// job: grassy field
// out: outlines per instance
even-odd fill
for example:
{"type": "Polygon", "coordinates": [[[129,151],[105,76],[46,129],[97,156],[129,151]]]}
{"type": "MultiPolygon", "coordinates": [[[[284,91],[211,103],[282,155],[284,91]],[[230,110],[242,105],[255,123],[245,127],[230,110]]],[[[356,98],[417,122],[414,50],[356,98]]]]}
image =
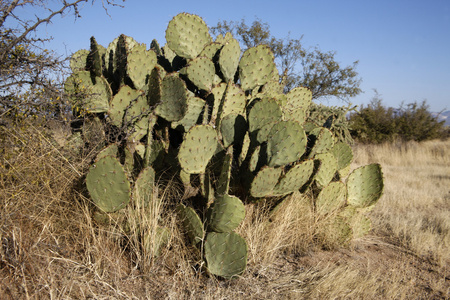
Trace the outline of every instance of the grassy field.
{"type": "Polygon", "coordinates": [[[131,234],[98,226],[92,221],[90,201],[83,186],[83,177],[95,153],[85,152],[82,157],[76,157],[62,148],[67,132],[62,129],[53,138],[43,130],[30,126],[20,129],[0,127],[0,279],[0,299],[7,299],[446,299],[450,298],[450,141],[380,145],[358,145],[354,147],[355,160],[352,168],[374,162],[382,163],[385,180],[385,191],[376,208],[369,214],[374,227],[368,236],[354,241],[346,247],[337,247],[333,237],[324,232],[323,220],[319,220],[311,214],[305,196],[297,195],[286,202],[272,218],[272,223],[266,222],[268,211],[263,203],[246,206],[247,214],[238,231],[247,240],[249,250],[248,267],[240,278],[229,281],[218,280],[205,274],[199,253],[185,245],[175,214],[168,203],[181,196],[180,188],[168,181],[157,191],[163,201],[161,205],[127,213],[146,226],[131,225],[131,234]],[[136,237],[138,233],[155,234],[157,222],[171,230],[170,242],[158,258],[152,258],[155,248],[143,247],[136,237]]]}

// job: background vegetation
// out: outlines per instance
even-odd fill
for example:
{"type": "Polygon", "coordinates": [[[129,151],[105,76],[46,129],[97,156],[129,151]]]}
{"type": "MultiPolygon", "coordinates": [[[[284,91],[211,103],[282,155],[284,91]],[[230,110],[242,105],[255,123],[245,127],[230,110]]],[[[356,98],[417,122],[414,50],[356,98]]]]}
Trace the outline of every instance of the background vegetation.
{"type": "Polygon", "coordinates": [[[448,138],[449,128],[444,126],[445,121],[440,121],[429,111],[429,107],[425,101],[419,103],[415,102],[395,108],[384,106],[381,98],[377,92],[375,96],[367,106],[362,105],[359,110],[350,114],[349,119],[349,125],[351,129],[352,136],[358,141],[364,143],[378,143],[398,141],[416,141],[418,142],[440,138],[448,138]]]}

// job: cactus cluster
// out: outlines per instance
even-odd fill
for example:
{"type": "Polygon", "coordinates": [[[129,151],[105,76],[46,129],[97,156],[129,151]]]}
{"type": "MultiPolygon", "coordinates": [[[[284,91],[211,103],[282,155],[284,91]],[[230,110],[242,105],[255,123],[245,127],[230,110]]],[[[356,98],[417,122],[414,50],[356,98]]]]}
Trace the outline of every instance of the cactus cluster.
{"type": "MultiPolygon", "coordinates": [[[[86,184],[93,201],[102,213],[113,213],[126,206],[137,192],[148,194],[148,190],[160,176],[175,174],[186,189],[197,190],[196,195],[179,201],[177,211],[189,241],[194,245],[202,245],[207,268],[211,274],[227,278],[235,277],[245,270],[247,258],[247,246],[245,240],[234,231],[244,219],[245,207],[243,203],[274,197],[278,202],[294,192],[312,190],[317,196],[312,208],[319,214],[337,213],[345,226],[342,232],[364,234],[371,226],[364,214],[380,197],[383,187],[383,181],[380,166],[375,164],[360,168],[348,175],[353,155],[350,146],[336,138],[332,128],[321,122],[310,122],[311,91],[300,86],[286,93],[270,48],[262,45],[247,50],[241,54],[239,43],[231,34],[220,35],[213,41],[207,26],[200,17],[182,12],[171,20],[166,31],[167,44],[161,47],[154,39],[149,48],[122,34],[105,49],[92,38],[90,50],[80,50],[73,55],[71,62],[73,73],[67,80],[65,88],[79,117],[97,122],[119,133],[115,143],[102,150],[86,175],[86,184]],[[199,206],[198,198],[206,200],[199,206]]],[[[145,204],[153,200],[145,197],[145,204]]]]}

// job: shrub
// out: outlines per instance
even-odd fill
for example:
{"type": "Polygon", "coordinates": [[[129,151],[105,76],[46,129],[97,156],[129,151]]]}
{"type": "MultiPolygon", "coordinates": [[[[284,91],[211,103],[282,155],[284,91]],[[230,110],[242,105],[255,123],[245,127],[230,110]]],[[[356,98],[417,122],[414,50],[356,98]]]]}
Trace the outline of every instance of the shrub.
{"type": "Polygon", "coordinates": [[[350,115],[349,119],[352,136],[358,141],[364,143],[374,143],[391,142],[395,140],[410,141],[423,141],[441,137],[444,133],[444,122],[440,122],[428,111],[429,107],[424,100],[420,105],[416,102],[408,104],[404,107],[403,103],[398,109],[383,106],[381,98],[377,94],[366,108],[362,105],[359,111],[350,115]]]}

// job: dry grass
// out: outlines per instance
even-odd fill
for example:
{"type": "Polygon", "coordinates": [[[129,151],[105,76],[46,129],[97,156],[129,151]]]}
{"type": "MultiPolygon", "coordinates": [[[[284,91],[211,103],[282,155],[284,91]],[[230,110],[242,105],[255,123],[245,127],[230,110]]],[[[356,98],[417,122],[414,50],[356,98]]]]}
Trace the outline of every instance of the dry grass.
{"type": "MultiPolygon", "coordinates": [[[[39,129],[30,126],[25,129],[0,128],[0,255],[0,299],[278,299],[333,299],[337,298],[366,299],[442,299],[450,297],[449,259],[450,205],[449,197],[450,169],[449,142],[433,142],[421,144],[370,146],[358,146],[355,151],[355,166],[377,161],[383,165],[386,187],[384,195],[371,216],[375,228],[370,236],[354,242],[350,247],[325,251],[334,241],[318,241],[318,233],[324,221],[315,218],[310,211],[308,198],[299,194],[285,202],[274,214],[270,214],[264,202],[247,206],[247,216],[237,231],[247,240],[249,249],[248,268],[240,278],[227,282],[205,275],[200,253],[186,245],[180,232],[174,212],[169,204],[177,194],[177,189],[171,184],[160,185],[157,192],[161,200],[157,205],[125,212],[124,217],[134,220],[125,232],[120,226],[99,227],[92,220],[91,212],[92,206],[83,187],[83,176],[94,153],[87,152],[84,157],[75,157],[64,151],[39,129]],[[171,233],[168,243],[159,257],[154,258],[155,247],[148,246],[141,237],[147,235],[154,237],[159,227],[167,227],[171,233]]],[[[64,143],[63,137],[57,140],[64,143]]]]}
{"type": "Polygon", "coordinates": [[[445,142],[439,141],[428,141],[420,144],[411,142],[406,144],[371,146],[359,146],[355,152],[355,164],[365,164],[376,161],[382,163],[385,180],[385,193],[373,214],[376,232],[389,236],[414,253],[435,263],[448,272],[450,263],[450,141],[445,142]]]}

